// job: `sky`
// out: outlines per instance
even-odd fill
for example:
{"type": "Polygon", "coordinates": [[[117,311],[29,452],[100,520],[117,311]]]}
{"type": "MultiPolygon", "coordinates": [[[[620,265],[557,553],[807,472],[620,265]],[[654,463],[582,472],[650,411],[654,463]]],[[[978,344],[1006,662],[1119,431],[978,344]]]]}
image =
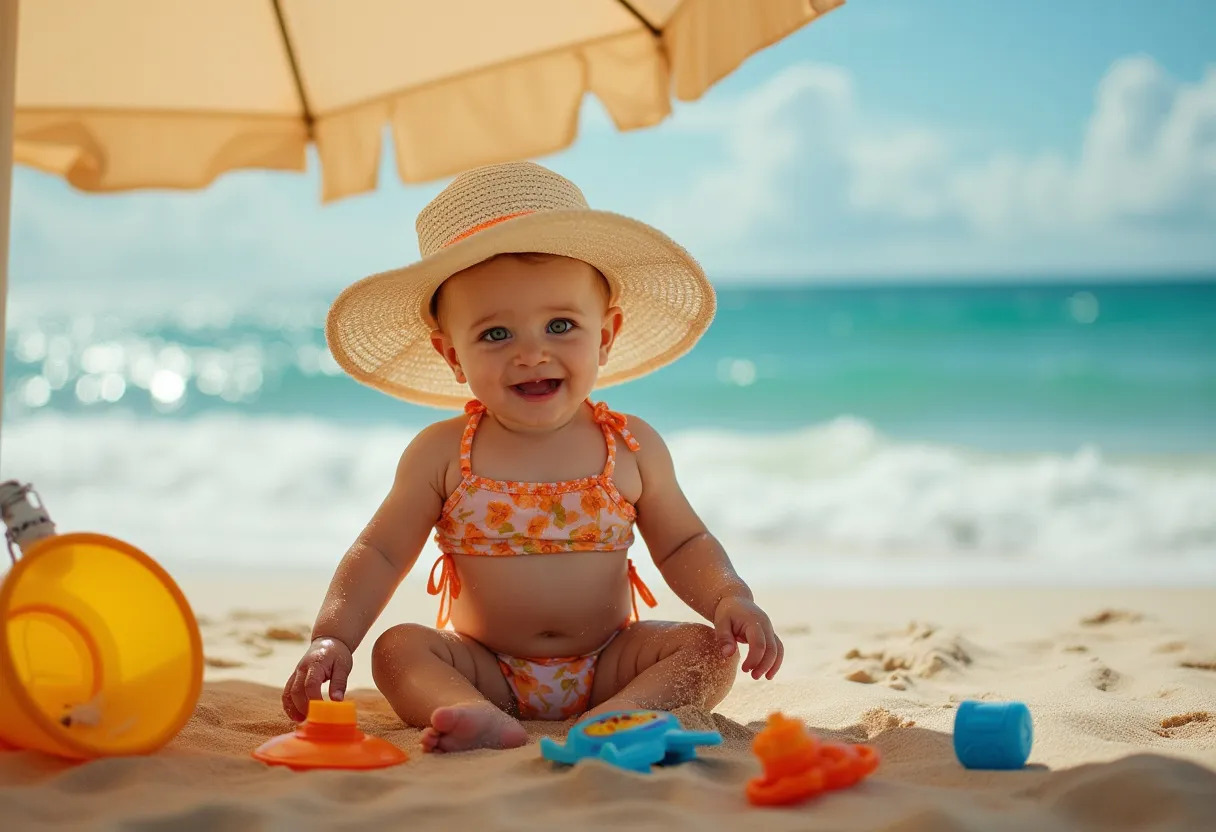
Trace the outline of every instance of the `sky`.
{"type": "MultiPolygon", "coordinates": [[[[619,134],[594,99],[587,100],[576,145],[539,161],[576,181],[593,205],[652,222],[691,250],[716,282],[976,279],[1108,277],[1155,279],[1216,274],[1216,2],[1209,0],[1120,1],[851,0],[846,5],[752,58],[697,102],[678,104],[673,117],[654,129],[619,134]]],[[[386,153],[378,191],[322,206],[314,159],[309,173],[229,173],[203,192],[84,195],[55,178],[19,167],[14,176],[10,298],[17,307],[36,298],[105,297],[123,303],[150,292],[198,295],[247,289],[331,296],[354,279],[416,260],[415,214],[446,183],[402,186],[386,153]]]]}

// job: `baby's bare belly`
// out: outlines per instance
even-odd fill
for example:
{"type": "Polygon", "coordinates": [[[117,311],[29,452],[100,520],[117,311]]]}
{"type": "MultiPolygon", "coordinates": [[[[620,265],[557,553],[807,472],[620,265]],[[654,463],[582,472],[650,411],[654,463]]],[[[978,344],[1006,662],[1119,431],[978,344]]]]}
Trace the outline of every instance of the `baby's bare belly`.
{"type": "Polygon", "coordinates": [[[495,652],[522,657],[548,657],[584,655],[600,646],[627,620],[631,608],[626,553],[622,552],[583,552],[502,557],[455,555],[455,563],[461,586],[460,596],[453,601],[452,624],[457,631],[473,638],[495,652]]]}

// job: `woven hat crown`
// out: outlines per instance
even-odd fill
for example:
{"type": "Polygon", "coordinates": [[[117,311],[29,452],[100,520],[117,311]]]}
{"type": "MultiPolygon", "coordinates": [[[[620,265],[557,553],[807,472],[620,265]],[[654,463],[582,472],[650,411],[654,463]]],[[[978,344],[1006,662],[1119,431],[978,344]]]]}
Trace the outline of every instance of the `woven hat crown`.
{"type": "Polygon", "coordinates": [[[539,165],[529,162],[517,162],[475,169],[458,176],[419,213],[416,223],[420,254],[425,258],[445,247],[482,229],[514,217],[538,212],[588,209],[588,203],[579,188],[567,179],[539,165]]]}

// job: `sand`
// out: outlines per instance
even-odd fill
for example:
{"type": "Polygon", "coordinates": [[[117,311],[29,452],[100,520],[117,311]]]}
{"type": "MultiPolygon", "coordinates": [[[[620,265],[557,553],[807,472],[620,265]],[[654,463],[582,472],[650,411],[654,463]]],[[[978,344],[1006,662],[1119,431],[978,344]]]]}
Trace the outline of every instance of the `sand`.
{"type": "MultiPolygon", "coordinates": [[[[248,752],[266,739],[291,728],[279,707],[280,686],[298,659],[326,576],[249,575],[224,577],[178,576],[200,617],[208,664],[206,685],[194,717],[170,745],[155,755],[72,764],[25,750],[0,754],[0,829],[7,830],[517,829],[876,830],[1198,830],[1216,828],[1216,589],[781,589],[757,592],[787,641],[787,664],[774,682],[740,678],[731,694],[712,714],[687,707],[676,712],[686,727],[721,731],[723,746],[702,750],[697,761],[640,776],[596,762],[563,769],[541,759],[535,741],[520,749],[445,755],[422,754],[417,730],[402,727],[372,685],[365,650],[359,651],[351,684],[363,729],[397,744],[412,756],[403,766],[371,772],[295,772],[254,762],[248,752]],[[801,717],[822,738],[873,743],[883,756],[879,770],[862,785],[788,809],[755,809],[744,800],[744,784],[760,770],[749,743],[770,711],[801,717]],[[1017,772],[967,771],[955,761],[950,736],[957,704],[964,699],[1024,701],[1033,712],[1036,736],[1029,766],[1017,772]]],[[[434,600],[408,580],[369,637],[399,620],[431,621],[434,600]]],[[[672,596],[659,594],[664,617],[692,618],[672,596]]],[[[529,723],[530,736],[563,736],[562,724],[529,723]]]]}

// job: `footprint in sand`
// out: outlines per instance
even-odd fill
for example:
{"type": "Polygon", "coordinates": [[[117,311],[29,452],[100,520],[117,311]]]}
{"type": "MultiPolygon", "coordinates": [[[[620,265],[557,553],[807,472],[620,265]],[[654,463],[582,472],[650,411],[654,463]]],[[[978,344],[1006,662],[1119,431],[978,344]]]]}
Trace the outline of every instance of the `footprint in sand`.
{"type": "Polygon", "coordinates": [[[1202,659],[1190,659],[1179,662],[1179,666],[1184,668],[1211,671],[1216,671],[1216,660],[1202,659]]]}
{"type": "Polygon", "coordinates": [[[249,649],[256,658],[266,658],[274,654],[273,647],[261,639],[259,634],[254,633],[252,634],[245,634],[238,639],[239,643],[249,649]]]}
{"type": "Polygon", "coordinates": [[[296,623],[295,614],[287,612],[263,612],[235,609],[221,619],[206,619],[202,627],[206,652],[205,663],[209,668],[220,669],[243,667],[249,663],[268,658],[285,647],[293,652],[309,640],[311,629],[308,625],[296,623]]]}
{"type": "Polygon", "coordinates": [[[1144,616],[1134,611],[1110,609],[1105,609],[1095,614],[1082,619],[1081,624],[1087,626],[1099,626],[1114,623],[1135,623],[1143,620],[1144,616]]]}
{"type": "Polygon", "coordinates": [[[241,667],[245,667],[245,662],[216,656],[206,656],[203,663],[208,667],[219,669],[228,669],[241,667]]]}
{"type": "Polygon", "coordinates": [[[284,615],[279,613],[233,610],[227,618],[233,626],[227,636],[248,650],[256,658],[266,658],[274,654],[276,646],[286,643],[306,643],[311,629],[308,625],[276,623],[276,619],[281,621],[284,615]]]}
{"type": "Polygon", "coordinates": [[[1114,689],[1120,684],[1122,677],[1118,672],[1109,667],[1102,664],[1099,664],[1091,670],[1088,676],[1088,680],[1091,685],[1098,690],[1106,692],[1114,689]]]}
{"type": "Polygon", "coordinates": [[[1178,739],[1187,739],[1211,734],[1216,731],[1216,724],[1213,720],[1212,714],[1206,711],[1195,711],[1165,718],[1160,721],[1161,729],[1153,729],[1153,733],[1165,738],[1178,739]]]}
{"type": "Polygon", "coordinates": [[[928,679],[947,671],[958,671],[973,662],[970,648],[957,636],[940,632],[935,626],[912,623],[903,631],[884,635],[882,640],[898,642],[891,646],[873,650],[851,649],[843,657],[851,663],[845,670],[844,677],[850,681],[866,684],[880,683],[895,690],[905,690],[914,683],[914,678],[928,679]]]}
{"type": "Polygon", "coordinates": [[[1161,720],[1161,726],[1166,729],[1179,727],[1188,724],[1198,722],[1208,722],[1211,718],[1211,713],[1204,711],[1198,711],[1177,715],[1161,720]]]}
{"type": "Polygon", "coordinates": [[[296,642],[303,642],[307,641],[307,636],[310,629],[302,625],[291,628],[275,626],[268,627],[262,635],[266,639],[273,641],[296,642]]]}

